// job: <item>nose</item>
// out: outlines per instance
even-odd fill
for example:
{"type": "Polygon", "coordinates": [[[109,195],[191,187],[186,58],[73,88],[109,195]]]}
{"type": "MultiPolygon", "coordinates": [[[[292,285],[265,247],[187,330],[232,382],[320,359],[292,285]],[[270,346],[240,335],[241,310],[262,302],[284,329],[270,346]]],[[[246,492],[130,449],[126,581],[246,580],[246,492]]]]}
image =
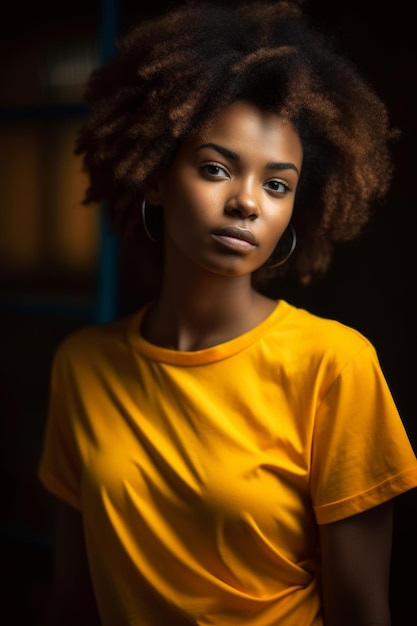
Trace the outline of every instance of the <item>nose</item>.
{"type": "Polygon", "coordinates": [[[253,180],[237,180],[235,181],[226,205],[225,209],[228,214],[244,219],[255,220],[260,214],[259,200],[256,196],[253,180]]]}

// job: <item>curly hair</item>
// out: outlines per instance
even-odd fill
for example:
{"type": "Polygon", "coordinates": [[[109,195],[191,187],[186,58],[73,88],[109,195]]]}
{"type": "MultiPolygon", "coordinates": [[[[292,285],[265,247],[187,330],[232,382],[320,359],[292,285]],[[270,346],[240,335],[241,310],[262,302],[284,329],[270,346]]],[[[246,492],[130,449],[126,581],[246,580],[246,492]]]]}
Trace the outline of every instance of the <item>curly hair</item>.
{"type": "MultiPolygon", "coordinates": [[[[304,283],[327,270],[336,243],[356,238],[370,217],[373,206],[385,197],[393,177],[389,144],[395,133],[390,127],[386,106],[350,60],[336,50],[333,42],[311,24],[304,12],[302,0],[285,0],[250,2],[237,6],[190,0],[151,21],[140,23],[118,42],[119,54],[109,63],[93,72],[84,97],[91,111],[78,137],[76,153],[82,155],[90,183],[85,196],[85,203],[106,201],[115,232],[122,232],[141,221],[139,207],[144,196],[147,182],[160,167],[170,163],[180,142],[197,133],[232,102],[242,99],[287,117],[295,124],[303,143],[304,161],[292,219],[299,243],[291,261],[295,274],[304,283]]],[[[267,271],[258,270],[258,280],[267,278],[267,271]]]]}

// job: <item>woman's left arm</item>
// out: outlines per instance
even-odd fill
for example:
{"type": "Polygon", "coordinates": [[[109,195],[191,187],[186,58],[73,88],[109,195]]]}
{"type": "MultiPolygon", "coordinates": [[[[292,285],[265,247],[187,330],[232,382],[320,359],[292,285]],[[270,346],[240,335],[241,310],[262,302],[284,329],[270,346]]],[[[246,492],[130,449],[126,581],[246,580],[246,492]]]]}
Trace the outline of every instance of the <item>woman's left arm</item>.
{"type": "Polygon", "coordinates": [[[322,591],[325,626],[390,626],[389,587],[392,536],[393,510],[392,501],[364,512],[336,522],[320,525],[320,535],[322,570],[322,591]]]}

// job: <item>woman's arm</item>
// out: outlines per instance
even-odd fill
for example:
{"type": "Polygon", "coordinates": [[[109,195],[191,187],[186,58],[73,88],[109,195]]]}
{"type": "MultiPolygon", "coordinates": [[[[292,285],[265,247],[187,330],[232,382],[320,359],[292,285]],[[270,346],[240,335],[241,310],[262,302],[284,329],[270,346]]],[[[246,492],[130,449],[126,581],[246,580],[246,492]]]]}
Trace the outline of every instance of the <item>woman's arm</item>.
{"type": "Polygon", "coordinates": [[[50,597],[46,610],[46,614],[41,622],[42,626],[58,626],[100,626],[100,620],[98,614],[91,582],[86,552],[81,513],[63,502],[58,502],[57,510],[56,537],[54,560],[54,571],[50,597]]]}
{"type": "Polygon", "coordinates": [[[390,626],[389,595],[389,581],[392,537],[392,503],[390,502],[349,518],[320,526],[320,533],[322,568],[322,591],[324,610],[324,621],[327,626],[390,626]]]}

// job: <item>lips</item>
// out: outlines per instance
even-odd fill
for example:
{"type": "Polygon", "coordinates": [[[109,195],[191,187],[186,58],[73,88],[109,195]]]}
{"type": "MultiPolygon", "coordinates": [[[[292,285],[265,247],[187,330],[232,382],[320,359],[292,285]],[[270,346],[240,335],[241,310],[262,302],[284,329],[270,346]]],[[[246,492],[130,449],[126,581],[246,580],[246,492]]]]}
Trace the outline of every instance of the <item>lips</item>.
{"type": "Polygon", "coordinates": [[[213,231],[213,236],[225,237],[233,239],[237,239],[248,243],[254,246],[257,246],[257,241],[254,235],[250,230],[237,227],[226,227],[221,229],[217,229],[213,231]]]}

